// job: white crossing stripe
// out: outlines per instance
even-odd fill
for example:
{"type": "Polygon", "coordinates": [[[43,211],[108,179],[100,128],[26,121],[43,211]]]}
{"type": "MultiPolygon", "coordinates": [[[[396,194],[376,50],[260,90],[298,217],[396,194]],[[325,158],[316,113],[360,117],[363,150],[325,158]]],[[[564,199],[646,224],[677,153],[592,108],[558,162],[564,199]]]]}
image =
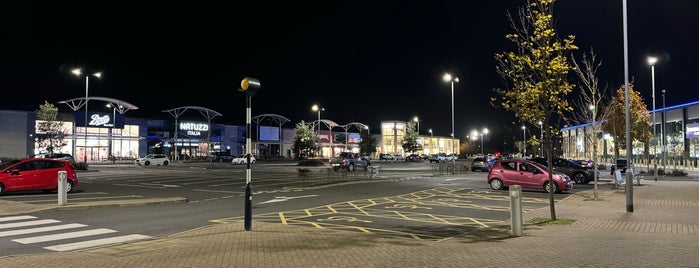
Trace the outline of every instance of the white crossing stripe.
{"type": "Polygon", "coordinates": [[[21,220],[31,219],[35,219],[37,217],[26,215],[22,216],[18,216],[2,217],[0,218],[0,222],[10,221],[21,220]]]}
{"type": "Polygon", "coordinates": [[[68,251],[81,249],[102,246],[121,243],[129,242],[138,240],[142,240],[152,238],[146,235],[132,234],[134,235],[129,235],[99,239],[87,241],[66,244],[51,246],[43,247],[46,249],[56,251],[68,251]]]}
{"type": "Polygon", "coordinates": [[[37,243],[51,241],[66,239],[82,237],[103,234],[118,232],[110,229],[103,228],[95,229],[83,231],[72,232],[57,234],[32,237],[20,239],[15,239],[11,241],[15,242],[25,244],[37,243]]]}
{"type": "Polygon", "coordinates": [[[62,230],[66,229],[84,227],[88,225],[80,224],[63,224],[65,225],[60,225],[45,227],[32,228],[28,229],[24,229],[9,231],[0,232],[0,237],[28,234],[51,231],[62,230]]]}
{"type": "Polygon", "coordinates": [[[40,220],[24,222],[0,224],[0,229],[14,228],[19,227],[23,227],[30,226],[47,224],[61,222],[57,220],[48,219],[50,220],[40,220]]]}

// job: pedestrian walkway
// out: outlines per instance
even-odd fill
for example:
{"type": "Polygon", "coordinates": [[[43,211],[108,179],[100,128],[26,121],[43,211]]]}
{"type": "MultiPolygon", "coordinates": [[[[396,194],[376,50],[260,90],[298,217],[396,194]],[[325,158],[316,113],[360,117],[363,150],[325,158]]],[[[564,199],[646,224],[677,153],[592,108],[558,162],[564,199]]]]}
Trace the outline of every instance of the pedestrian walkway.
{"type": "Polygon", "coordinates": [[[547,267],[699,267],[699,182],[690,180],[680,181],[657,181],[640,179],[641,184],[633,187],[632,213],[626,212],[629,207],[624,189],[613,189],[611,182],[599,185],[598,198],[594,200],[593,190],[578,192],[555,204],[556,218],[575,220],[569,225],[530,224],[532,220],[550,218],[550,207],[546,207],[525,213],[524,218],[528,222],[521,237],[510,237],[508,226],[491,228],[439,241],[431,241],[384,237],[371,234],[303,227],[253,221],[251,231],[244,231],[243,222],[215,224],[168,237],[81,251],[0,257],[0,267],[257,267],[547,267]]]}

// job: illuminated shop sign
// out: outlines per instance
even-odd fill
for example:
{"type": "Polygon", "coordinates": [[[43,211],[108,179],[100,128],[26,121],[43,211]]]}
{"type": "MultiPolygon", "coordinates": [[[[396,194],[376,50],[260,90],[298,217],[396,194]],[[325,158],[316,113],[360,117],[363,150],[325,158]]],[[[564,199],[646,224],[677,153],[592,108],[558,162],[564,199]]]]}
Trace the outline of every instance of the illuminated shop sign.
{"type": "MultiPolygon", "coordinates": [[[[111,113],[89,112],[87,120],[88,124],[88,127],[109,128],[124,128],[124,119],[123,115],[119,114],[111,113]]],[[[81,127],[85,125],[84,111],[76,111],[75,116],[76,126],[81,127]]]]}
{"type": "Polygon", "coordinates": [[[209,125],[205,123],[187,122],[180,122],[179,127],[180,133],[186,134],[188,136],[192,137],[196,137],[207,136],[208,134],[209,129],[209,125]]]}

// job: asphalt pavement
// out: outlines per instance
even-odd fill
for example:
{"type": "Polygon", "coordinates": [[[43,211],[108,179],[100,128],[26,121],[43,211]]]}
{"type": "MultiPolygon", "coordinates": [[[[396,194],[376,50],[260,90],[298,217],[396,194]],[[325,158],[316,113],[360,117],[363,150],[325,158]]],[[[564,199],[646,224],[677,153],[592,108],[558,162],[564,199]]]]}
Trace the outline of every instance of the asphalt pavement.
{"type": "MultiPolygon", "coordinates": [[[[332,229],[323,229],[253,221],[251,231],[245,231],[243,222],[218,223],[166,237],[79,251],[0,257],[0,267],[277,267],[573,267],[699,267],[699,175],[691,172],[690,176],[680,178],[662,177],[657,181],[647,177],[639,179],[640,185],[633,185],[633,195],[630,200],[625,187],[618,187],[608,182],[599,184],[596,200],[593,189],[577,192],[556,203],[555,208],[557,219],[571,220],[571,224],[556,224],[536,223],[551,218],[551,208],[548,206],[524,213],[524,227],[522,236],[512,236],[509,224],[484,229],[443,240],[431,241],[379,236],[370,232],[361,233],[332,229]]],[[[66,209],[51,205],[39,206],[0,200],[0,215],[16,215],[44,209],[66,209]]],[[[183,200],[142,200],[139,202],[179,202],[183,200]]],[[[117,203],[85,204],[80,206],[125,205],[117,203]]]]}

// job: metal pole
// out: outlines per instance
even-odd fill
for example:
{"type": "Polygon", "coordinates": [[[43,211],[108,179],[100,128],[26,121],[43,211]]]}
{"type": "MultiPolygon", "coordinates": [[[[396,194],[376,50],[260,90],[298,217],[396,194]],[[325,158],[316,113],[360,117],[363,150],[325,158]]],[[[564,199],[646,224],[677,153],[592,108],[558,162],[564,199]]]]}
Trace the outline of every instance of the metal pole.
{"type": "Polygon", "coordinates": [[[481,137],[481,154],[484,155],[483,144],[483,135],[484,137],[483,133],[480,133],[481,137]]]}
{"type": "Polygon", "coordinates": [[[524,135],[523,138],[523,158],[526,159],[526,127],[522,126],[524,127],[522,127],[524,135]]]}
{"type": "Polygon", "coordinates": [[[652,99],[653,105],[652,103],[653,109],[653,136],[656,140],[656,141],[653,148],[654,158],[654,180],[656,181],[658,180],[657,155],[657,142],[658,144],[656,133],[656,123],[655,92],[655,88],[654,67],[654,62],[651,66],[652,78],[652,99]]]}
{"type": "Polygon", "coordinates": [[[318,133],[317,135],[318,137],[319,153],[322,158],[322,147],[320,139],[320,125],[321,119],[320,115],[321,109],[322,108],[318,107],[318,133]]]}
{"type": "Polygon", "coordinates": [[[663,170],[666,171],[666,150],[667,142],[664,141],[665,137],[665,124],[666,120],[665,101],[665,89],[663,89],[662,92],[663,105],[663,109],[661,121],[661,137],[660,141],[661,145],[661,152],[662,156],[663,170]]]}
{"type": "MultiPolygon", "coordinates": [[[[630,129],[629,86],[629,82],[628,75],[629,77],[628,62],[628,47],[627,14],[627,1],[623,0],[623,22],[624,44],[624,64],[625,86],[625,116],[626,145],[627,165],[631,165],[632,160],[630,134],[630,129]]],[[[626,212],[633,212],[633,184],[631,172],[627,172],[626,187],[627,188],[626,195],[626,212]]]]}
{"type": "Polygon", "coordinates": [[[451,127],[452,125],[452,155],[452,161],[453,165],[452,174],[455,174],[455,156],[454,158],[455,150],[455,137],[454,118],[454,79],[452,79],[451,84],[451,92],[452,118],[451,127]]]}
{"type": "Polygon", "coordinates": [[[252,200],[251,177],[251,165],[250,161],[251,147],[251,100],[252,96],[246,94],[246,149],[245,147],[246,155],[246,176],[245,199],[245,206],[244,225],[245,231],[250,231],[252,227],[251,220],[252,222],[252,200]]]}
{"type": "Polygon", "coordinates": [[[84,125],[85,129],[84,130],[84,155],[83,159],[85,164],[87,164],[87,137],[88,117],[88,103],[89,99],[88,95],[89,91],[89,75],[86,75],[85,98],[85,108],[84,121],[85,119],[84,125]]]}

